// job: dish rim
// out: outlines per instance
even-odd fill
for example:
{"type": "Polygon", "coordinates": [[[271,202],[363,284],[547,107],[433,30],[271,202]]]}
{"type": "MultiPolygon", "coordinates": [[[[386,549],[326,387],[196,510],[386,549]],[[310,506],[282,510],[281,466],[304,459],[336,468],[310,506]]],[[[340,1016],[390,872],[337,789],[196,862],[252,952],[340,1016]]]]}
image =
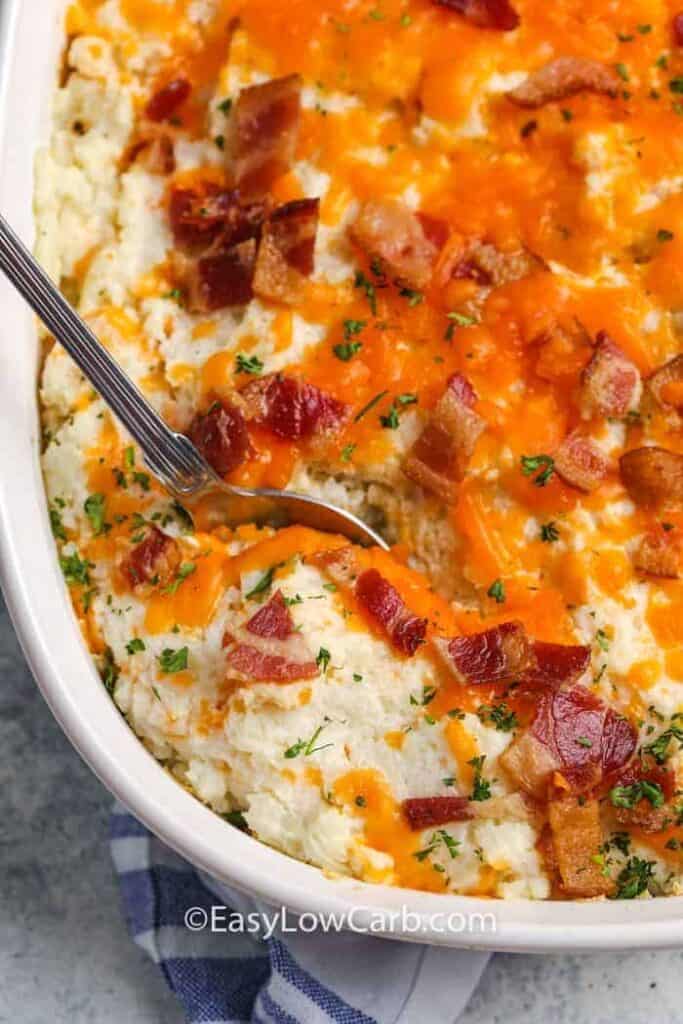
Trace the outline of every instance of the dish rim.
{"type": "MultiPolygon", "coordinates": [[[[0,437],[0,581],[11,618],[30,668],[45,699],[68,739],[101,781],[145,825],[181,855],[218,880],[217,894],[225,884],[295,913],[346,914],[354,910],[353,927],[366,928],[383,913],[386,925],[404,906],[420,918],[420,931],[409,930],[403,921],[380,933],[388,937],[461,948],[538,952],[583,952],[683,946],[683,896],[633,902],[503,901],[453,895],[439,895],[326,877],[321,870],[293,859],[232,828],[169,777],[126,724],[101,684],[81,635],[62,580],[50,529],[39,463],[40,434],[36,385],[39,361],[36,332],[31,315],[7,283],[0,280],[0,300],[4,315],[0,329],[0,405],[7,413],[0,437]],[[436,929],[434,915],[492,913],[497,919],[496,932],[444,932],[436,929]]],[[[27,242],[33,241],[32,205],[33,159],[37,143],[45,137],[49,92],[54,88],[56,59],[61,39],[61,14],[66,0],[43,0],[45,17],[37,20],[23,0],[4,0],[0,8],[0,208],[27,242]]]]}

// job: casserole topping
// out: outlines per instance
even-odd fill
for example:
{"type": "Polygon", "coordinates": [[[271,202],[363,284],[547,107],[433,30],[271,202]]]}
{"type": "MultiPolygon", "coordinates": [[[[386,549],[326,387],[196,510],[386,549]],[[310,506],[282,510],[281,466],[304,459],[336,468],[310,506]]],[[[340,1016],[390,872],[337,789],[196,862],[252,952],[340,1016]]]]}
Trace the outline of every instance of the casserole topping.
{"type": "Polygon", "coordinates": [[[41,387],[44,474],[60,562],[82,629],[116,704],[149,749],[180,782],[221,815],[239,811],[255,837],[329,872],[422,889],[511,898],[644,898],[681,892],[683,701],[683,440],[683,276],[683,57],[681,16],[640,0],[625,3],[515,0],[292,0],[71,0],[50,144],[37,161],[38,256],[165,420],[191,438],[218,474],[238,485],[296,489],[346,506],[385,534],[391,555],[300,527],[213,529],[169,498],[141,463],[141,456],[63,352],[47,340],[41,387]]]}

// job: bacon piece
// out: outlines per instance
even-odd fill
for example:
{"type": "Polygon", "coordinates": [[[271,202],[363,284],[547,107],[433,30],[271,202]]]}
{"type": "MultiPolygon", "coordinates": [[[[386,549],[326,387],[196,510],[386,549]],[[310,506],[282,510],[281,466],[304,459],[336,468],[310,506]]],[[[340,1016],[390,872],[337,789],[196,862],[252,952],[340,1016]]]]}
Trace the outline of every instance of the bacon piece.
{"type": "Polygon", "coordinates": [[[181,272],[187,293],[188,307],[193,312],[210,312],[224,308],[243,305],[249,302],[253,296],[252,286],[257,246],[255,239],[224,248],[219,242],[208,250],[206,254],[196,261],[183,263],[175,261],[181,272]]]}
{"type": "Polygon", "coordinates": [[[679,12],[672,18],[672,31],[674,44],[679,47],[683,46],[683,12],[679,12]]]}
{"type": "Polygon", "coordinates": [[[387,634],[395,647],[404,654],[412,656],[426,639],[427,619],[414,615],[408,610],[399,593],[376,569],[370,569],[361,573],[356,582],[355,589],[356,598],[367,613],[387,634]]]}
{"type": "Polygon", "coordinates": [[[560,767],[558,760],[545,743],[536,738],[528,729],[513,740],[500,757],[500,763],[516,785],[531,796],[540,801],[545,800],[551,774],[560,767]]]}
{"type": "Polygon", "coordinates": [[[641,378],[637,367],[609,337],[606,332],[602,331],[597,335],[597,346],[592,357],[582,373],[581,382],[581,399],[582,411],[585,416],[597,415],[614,418],[623,418],[628,412],[637,408],[642,390],[641,378]]]}
{"type": "Polygon", "coordinates": [[[577,645],[564,645],[534,641],[533,648],[536,664],[521,677],[521,686],[525,689],[533,689],[545,687],[557,688],[577,681],[589,667],[591,660],[591,650],[589,646],[577,645]]]}
{"type": "Polygon", "coordinates": [[[312,274],[314,263],[314,249],[318,223],[319,199],[304,199],[291,202],[275,209],[265,223],[256,263],[253,285],[254,292],[262,298],[292,304],[298,302],[302,297],[305,280],[312,274]]]}
{"type": "Polygon", "coordinates": [[[545,264],[526,248],[502,251],[492,244],[477,238],[469,238],[461,247],[453,246],[439,262],[435,278],[438,285],[445,288],[451,280],[472,281],[477,287],[475,293],[464,300],[461,308],[471,315],[478,317],[491,290],[522,279],[545,268],[545,264]]]}
{"type": "Polygon", "coordinates": [[[426,636],[427,620],[412,614],[403,601],[398,591],[375,569],[362,570],[353,549],[349,546],[332,551],[323,552],[315,558],[315,562],[338,584],[352,591],[364,611],[386,634],[393,645],[404,654],[412,656],[424,641],[426,636]]]}
{"type": "Polygon", "coordinates": [[[552,772],[559,771],[571,787],[578,791],[592,788],[624,767],[635,752],[637,736],[630,723],[583,687],[576,686],[567,690],[547,690],[540,695],[532,724],[515,739],[501,756],[501,763],[519,787],[537,799],[544,798],[552,772]]]}
{"type": "Polygon", "coordinates": [[[675,529],[665,529],[661,525],[643,536],[633,554],[633,565],[640,572],[663,578],[676,579],[680,578],[683,561],[683,539],[679,530],[675,529]]]}
{"type": "Polygon", "coordinates": [[[295,629],[291,613],[279,589],[262,608],[241,627],[231,627],[224,636],[223,645],[227,653],[227,664],[231,676],[251,682],[273,681],[282,683],[315,677],[318,673],[317,663],[312,657],[304,639],[295,629]]]}
{"type": "Polygon", "coordinates": [[[449,669],[459,682],[468,684],[493,683],[515,677],[534,667],[535,661],[532,644],[521,622],[510,621],[481,632],[454,638],[435,638],[434,644],[449,669]]]}
{"type": "Polygon", "coordinates": [[[190,82],[184,78],[178,78],[170,81],[155,93],[148,102],[145,111],[145,116],[150,120],[156,122],[166,121],[173,117],[190,96],[192,89],[190,82]]]}
{"type": "Polygon", "coordinates": [[[261,424],[283,439],[295,441],[305,439],[325,433],[339,427],[348,414],[348,407],[320,389],[298,378],[285,376],[281,374],[271,374],[252,381],[239,392],[239,398],[247,418],[261,424]]]}
{"type": "Polygon", "coordinates": [[[566,795],[550,801],[548,808],[549,823],[552,837],[554,856],[564,893],[571,898],[590,898],[610,894],[613,883],[603,875],[600,865],[596,860],[603,842],[603,838],[598,801],[594,799],[580,800],[576,795],[566,795]]]}
{"type": "Polygon", "coordinates": [[[519,25],[519,17],[517,13],[507,0],[432,0],[437,6],[446,8],[463,16],[466,20],[479,27],[503,31],[512,31],[519,25]]]}
{"type": "Polygon", "coordinates": [[[447,222],[418,210],[416,216],[422,227],[424,235],[434,246],[437,250],[441,250],[446,243],[450,235],[450,228],[447,222]]]}
{"type": "Polygon", "coordinates": [[[670,506],[680,507],[683,503],[683,455],[659,447],[653,446],[630,450],[623,455],[619,461],[622,482],[636,504],[648,506],[670,506]]]}
{"type": "Polygon", "coordinates": [[[423,798],[412,798],[404,800],[402,806],[403,813],[412,831],[421,831],[425,829],[441,826],[453,822],[460,822],[469,820],[474,817],[471,808],[471,804],[467,797],[459,796],[438,796],[423,798]]]}
{"type": "Polygon", "coordinates": [[[122,168],[127,169],[135,162],[152,174],[167,175],[171,174],[176,170],[176,165],[173,138],[168,132],[155,126],[150,127],[139,134],[124,155],[122,162],[122,168]]]}
{"type": "Polygon", "coordinates": [[[556,472],[567,484],[585,492],[591,492],[599,486],[608,471],[608,462],[589,437],[576,430],[567,436],[554,456],[554,468],[556,472]]]}
{"type": "Polygon", "coordinates": [[[241,411],[229,402],[216,400],[205,413],[197,413],[188,430],[188,436],[217,474],[222,478],[244,462],[250,451],[250,443],[245,419],[241,411]]]}
{"type": "Polygon", "coordinates": [[[653,372],[646,382],[648,390],[659,404],[666,409],[674,409],[683,413],[683,353],[673,358],[653,372]]]}
{"type": "Polygon", "coordinates": [[[171,191],[169,202],[169,218],[175,245],[193,252],[202,251],[219,240],[223,249],[247,240],[260,238],[262,225],[267,209],[264,203],[241,203],[239,191],[222,188],[211,182],[205,182],[193,189],[175,188],[171,191]]]}
{"type": "Polygon", "coordinates": [[[572,689],[545,692],[539,699],[531,730],[532,735],[549,749],[564,777],[575,789],[590,788],[626,764],[635,750],[637,735],[628,721],[583,687],[575,685],[572,689]]]}
{"type": "Polygon", "coordinates": [[[430,281],[432,270],[439,250],[427,236],[419,217],[403,204],[392,200],[371,200],[364,204],[350,229],[351,239],[372,258],[379,259],[388,272],[399,284],[418,289],[425,287],[430,281]]]}
{"type": "Polygon", "coordinates": [[[454,374],[449,380],[444,394],[437,405],[427,424],[405,459],[402,468],[406,476],[447,503],[454,501],[457,496],[457,486],[462,480],[478,439],[486,426],[486,421],[472,409],[477,397],[468,380],[462,374],[454,374]]]}
{"type": "Polygon", "coordinates": [[[230,148],[237,185],[246,195],[264,195],[276,179],[289,171],[294,159],[299,134],[301,78],[297,73],[243,89],[240,93],[232,112],[230,148]]]}
{"type": "Polygon", "coordinates": [[[590,92],[615,97],[619,91],[620,81],[616,73],[609,67],[597,60],[574,57],[559,57],[544,65],[531,74],[516,88],[507,93],[508,99],[519,106],[526,108],[539,108],[547,103],[568,98],[580,92],[590,92]]]}
{"type": "Polygon", "coordinates": [[[147,584],[168,584],[173,578],[181,560],[180,550],[177,542],[153,525],[144,540],[133,549],[122,562],[120,566],[121,571],[133,590],[135,590],[147,584]]]}

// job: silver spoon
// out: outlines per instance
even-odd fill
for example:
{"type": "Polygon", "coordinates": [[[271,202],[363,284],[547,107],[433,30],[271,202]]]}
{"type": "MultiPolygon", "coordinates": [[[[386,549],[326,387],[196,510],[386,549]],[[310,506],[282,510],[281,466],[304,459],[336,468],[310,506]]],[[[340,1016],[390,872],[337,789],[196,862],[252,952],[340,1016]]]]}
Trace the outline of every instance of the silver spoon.
{"type": "Polygon", "coordinates": [[[354,542],[389,549],[382,537],[351,513],[312,497],[273,489],[246,489],[223,482],[187,437],[170,429],[86,324],[65,299],[4,219],[0,215],[0,268],[55,338],[60,342],[85,376],[140,447],[147,467],[171,494],[191,510],[201,504],[202,513],[210,524],[234,526],[249,522],[279,526],[296,523],[320,530],[342,534],[354,542]]]}

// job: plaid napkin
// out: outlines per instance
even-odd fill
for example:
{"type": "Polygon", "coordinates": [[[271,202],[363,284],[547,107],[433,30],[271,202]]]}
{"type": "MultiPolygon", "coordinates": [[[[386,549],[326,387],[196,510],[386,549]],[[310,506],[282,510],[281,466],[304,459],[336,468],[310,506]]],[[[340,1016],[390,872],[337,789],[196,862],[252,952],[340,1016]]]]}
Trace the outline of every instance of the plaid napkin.
{"type": "Polygon", "coordinates": [[[272,909],[227,888],[195,869],[165,846],[118,804],[112,816],[110,842],[113,861],[119,877],[125,918],[134,941],[157,963],[167,983],[179,999],[190,1022],[254,1022],[260,1024],[418,1024],[435,1019],[450,1024],[457,1020],[476,986],[488,959],[487,953],[456,951],[344,932],[320,935],[291,931],[287,921],[287,935],[277,928],[270,937],[244,933],[241,924],[249,913],[272,916],[272,909]],[[215,906],[227,908],[218,918],[219,932],[205,926],[215,906]]]}

